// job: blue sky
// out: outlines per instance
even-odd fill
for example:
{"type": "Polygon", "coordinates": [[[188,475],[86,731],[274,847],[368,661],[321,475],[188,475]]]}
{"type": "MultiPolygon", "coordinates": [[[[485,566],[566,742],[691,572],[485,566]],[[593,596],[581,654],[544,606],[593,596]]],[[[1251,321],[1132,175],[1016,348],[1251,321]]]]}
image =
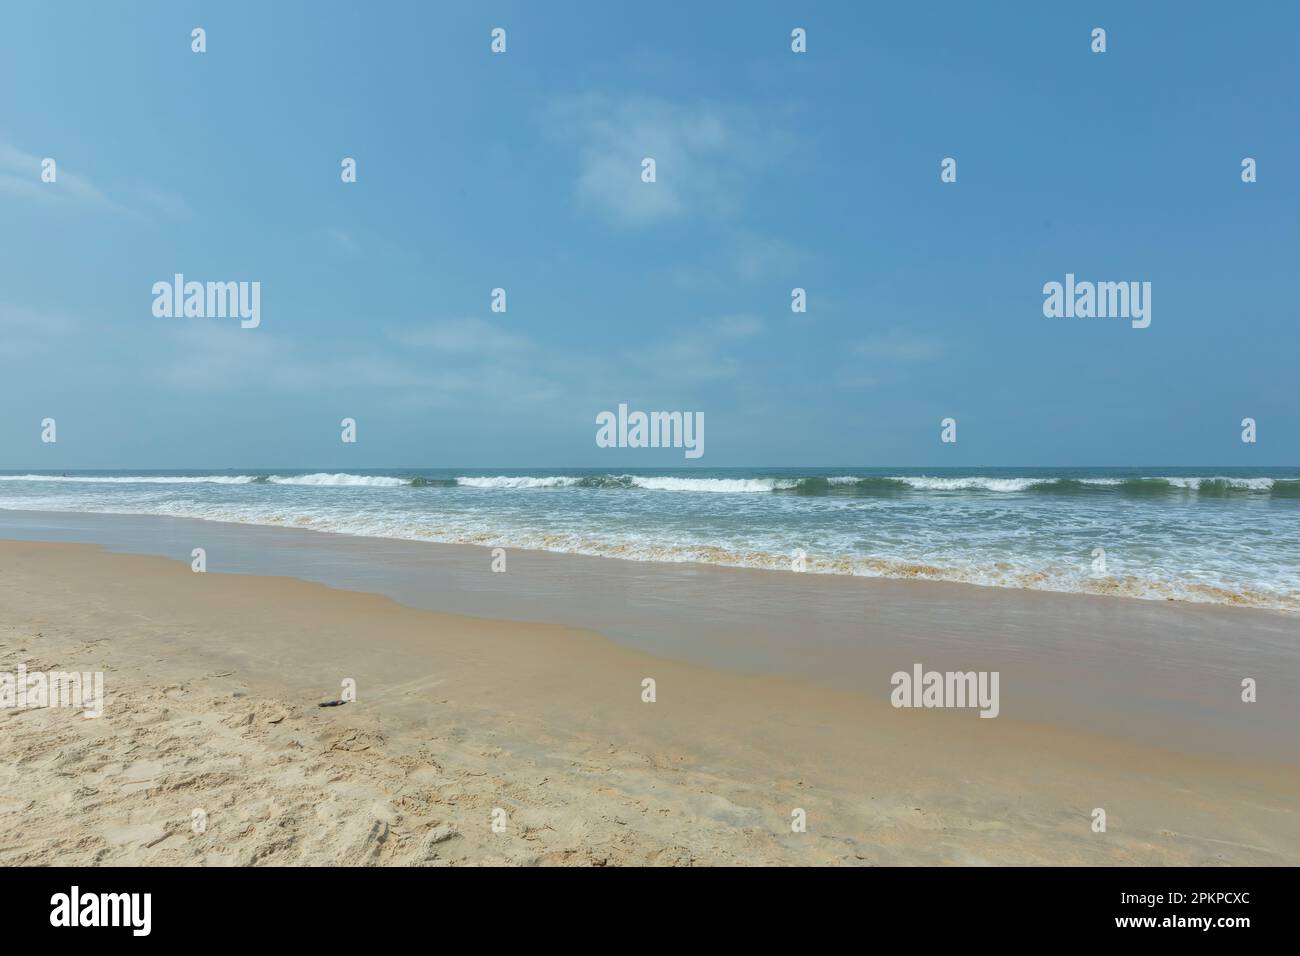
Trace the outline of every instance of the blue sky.
{"type": "Polygon", "coordinates": [[[1293,4],[907,4],[791,3],[135,3],[7,4],[0,33],[0,468],[683,465],[681,451],[597,449],[595,414],[618,406],[705,412],[707,453],[695,465],[1288,465],[1300,463],[1296,302],[1300,64],[1292,48],[1300,18],[1293,4]],[[179,271],[189,279],[261,281],[262,326],[244,331],[234,320],[154,317],[151,286],[179,271]],[[1043,317],[1043,283],[1078,278],[1152,282],[1152,323],[1043,317]],[[940,418],[958,419],[958,443],[940,444],[940,418]],[[358,420],[359,442],[339,442],[341,418],[358,420]],[[1239,441],[1242,417],[1258,420],[1258,444],[1239,441]],[[641,157],[656,157],[658,183],[640,182],[641,157]],[[40,443],[42,418],[58,420],[58,444],[40,443]],[[58,183],[40,183],[41,158],[57,159],[58,183]],[[342,157],[357,158],[358,183],[340,182],[342,157]],[[958,182],[940,183],[940,160],[957,158],[958,182]],[[791,53],[790,30],[808,29],[808,53],[791,53]],[[794,286],[808,289],[808,313],[790,312],[794,286]],[[1255,157],[1260,181],[1242,184],[1240,161],[1255,157]],[[1094,26],[1107,29],[1107,53],[1089,52],[1094,26]],[[489,311],[492,288],[507,289],[508,312],[489,311]],[[507,53],[492,55],[489,32],[506,28],[507,53]],[[193,27],[207,30],[208,53],[190,52],[193,27]]]}

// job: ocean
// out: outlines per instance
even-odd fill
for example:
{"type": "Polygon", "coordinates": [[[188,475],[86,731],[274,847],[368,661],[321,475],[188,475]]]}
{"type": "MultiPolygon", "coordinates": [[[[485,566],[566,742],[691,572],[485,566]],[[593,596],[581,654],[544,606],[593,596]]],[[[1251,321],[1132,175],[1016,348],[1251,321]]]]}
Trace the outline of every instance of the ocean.
{"type": "Polygon", "coordinates": [[[954,581],[986,586],[1118,595],[1300,611],[1300,468],[1149,468],[856,469],[458,469],[154,471],[92,471],[0,474],[0,509],[152,515],[308,529],[343,534],[573,553],[638,561],[691,562],[812,573],[954,581]]]}

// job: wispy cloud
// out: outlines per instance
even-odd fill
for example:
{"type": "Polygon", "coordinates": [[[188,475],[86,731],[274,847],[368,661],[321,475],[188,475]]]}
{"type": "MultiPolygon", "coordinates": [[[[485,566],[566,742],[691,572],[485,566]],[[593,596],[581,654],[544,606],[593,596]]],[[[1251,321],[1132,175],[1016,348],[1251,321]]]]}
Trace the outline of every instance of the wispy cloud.
{"type": "Polygon", "coordinates": [[[745,231],[736,236],[733,243],[733,266],[738,277],[747,281],[752,281],[775,276],[788,276],[808,260],[807,253],[787,240],[772,236],[767,236],[745,231]]]}
{"type": "Polygon", "coordinates": [[[43,157],[28,153],[4,141],[0,141],[0,194],[31,201],[50,203],[72,203],[135,215],[135,211],[110,198],[87,177],[71,171],[56,160],[56,181],[50,184],[41,179],[43,157]]]}
{"type": "Polygon", "coordinates": [[[751,315],[726,316],[718,320],[714,327],[714,334],[720,339],[729,341],[749,338],[759,334],[764,326],[761,320],[751,315]]]}
{"type": "Polygon", "coordinates": [[[75,349],[77,374],[84,380],[114,379],[121,371],[105,348],[105,335],[126,336],[142,366],[152,370],[152,384],[142,379],[141,386],[194,394],[359,394],[394,409],[415,411],[434,408],[473,409],[474,415],[498,410],[524,416],[551,414],[582,417],[632,394],[681,397],[697,387],[742,380],[743,350],[764,331],[764,322],[751,314],[736,314],[695,322],[690,329],[631,350],[594,342],[588,349],[550,347],[493,320],[471,317],[393,323],[380,327],[380,334],[349,341],[291,335],[266,328],[245,331],[234,321],[205,319],[158,319],[142,337],[139,326],[116,327],[59,313],[0,303],[0,358],[20,361],[26,368],[64,367],[75,349]]]}
{"type": "Polygon", "coordinates": [[[437,321],[395,331],[392,337],[401,345],[438,352],[459,354],[472,353],[505,353],[531,348],[532,344],[525,338],[512,334],[489,322],[478,318],[461,318],[437,321]]]}
{"type": "Polygon", "coordinates": [[[361,251],[360,243],[356,240],[350,232],[336,227],[331,227],[325,231],[326,238],[335,248],[350,254],[355,254],[361,251]]]}
{"type": "Polygon", "coordinates": [[[863,358],[901,363],[930,361],[939,357],[944,352],[944,342],[935,336],[920,335],[901,329],[894,329],[857,341],[850,347],[853,354],[863,358]]]}
{"type": "Polygon", "coordinates": [[[749,109],[706,101],[682,104],[647,96],[611,96],[594,93],[553,101],[542,117],[549,132],[558,143],[576,145],[578,170],[575,191],[581,205],[620,225],[643,226],[696,215],[731,216],[741,208],[748,183],[754,172],[771,162],[780,150],[780,137],[765,129],[749,109]],[[642,160],[647,157],[655,159],[657,182],[641,182],[642,160]]]}
{"type": "Polygon", "coordinates": [[[146,185],[139,190],[140,196],[148,206],[172,218],[188,218],[194,213],[184,197],[171,191],[152,185],[146,185]]]}
{"type": "Polygon", "coordinates": [[[530,406],[560,396],[568,379],[542,351],[525,339],[497,330],[488,322],[470,318],[421,323],[390,329],[385,337],[361,348],[328,346],[259,329],[255,332],[201,320],[171,327],[162,337],[163,353],[157,365],[163,384],[188,391],[268,390],[283,391],[359,390],[374,393],[393,407],[413,409],[441,406],[471,400],[475,406],[530,406]]]}
{"type": "MultiPolygon", "coordinates": [[[[174,320],[180,323],[163,331],[162,338],[167,355],[158,370],[163,382],[175,388],[200,391],[245,388],[300,390],[346,387],[371,388],[404,388],[434,383],[436,376],[412,371],[399,361],[377,352],[327,351],[299,339],[287,338],[262,329],[254,332],[206,320],[174,320]]],[[[456,387],[457,381],[451,379],[437,383],[442,387],[456,387]]]]}
{"type": "Polygon", "coordinates": [[[679,263],[666,270],[667,278],[677,287],[689,291],[726,289],[738,282],[755,283],[796,277],[810,260],[808,253],[797,245],[784,239],[745,229],[737,229],[723,235],[688,263],[679,263]]]}
{"type": "Polygon", "coordinates": [[[873,388],[897,385],[907,381],[911,374],[909,370],[918,364],[934,361],[942,357],[945,351],[945,343],[939,337],[915,333],[901,328],[894,328],[851,343],[847,351],[849,355],[865,361],[841,368],[835,373],[834,380],[839,387],[852,388],[873,388]]]}
{"type": "Polygon", "coordinates": [[[81,331],[77,322],[62,314],[0,301],[0,357],[10,359],[42,357],[55,347],[81,331]]]}
{"type": "Polygon", "coordinates": [[[632,364],[652,374],[655,381],[661,384],[675,383],[684,384],[704,383],[736,378],[741,364],[732,351],[740,342],[758,335],[763,327],[761,320],[749,315],[736,315],[701,323],[694,329],[660,344],[628,354],[627,358],[632,364]]]}

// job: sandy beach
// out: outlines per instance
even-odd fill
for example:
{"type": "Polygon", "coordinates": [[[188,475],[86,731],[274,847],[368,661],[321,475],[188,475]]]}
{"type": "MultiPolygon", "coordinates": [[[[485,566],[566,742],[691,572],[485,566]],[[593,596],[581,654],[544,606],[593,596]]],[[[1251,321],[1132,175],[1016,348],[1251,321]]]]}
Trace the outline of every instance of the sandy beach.
{"type": "MultiPolygon", "coordinates": [[[[197,865],[770,864],[922,865],[927,864],[1295,864],[1300,861],[1300,765],[1285,753],[1285,711],[1254,711],[1271,756],[1225,757],[1211,740],[1198,754],[1193,735],[1169,748],[1141,742],[1142,734],[1098,734],[1079,727],[1089,688],[1076,686],[1059,722],[1020,718],[1013,703],[994,721],[972,713],[892,708],[887,680],[863,673],[859,693],[823,680],[727,669],[642,649],[582,627],[431,611],[372,594],[283,576],[193,572],[186,562],[68,543],[0,542],[0,669],[103,671],[106,691],[103,716],[91,720],[68,708],[0,709],[0,861],[6,865],[59,864],[197,865]],[[348,679],[355,682],[356,701],[323,709],[348,679]],[[1106,832],[1091,829],[1095,808],[1107,811],[1106,832]],[[655,680],[656,701],[642,701],[644,679],[655,680]],[[807,832],[790,826],[802,809],[807,832]]],[[[971,588],[1004,622],[1039,614],[1039,630],[1061,620],[1072,596],[971,588]]],[[[960,590],[914,582],[883,582],[890,600],[911,599],[921,617],[940,602],[973,621],[960,590]]],[[[1225,613],[1249,627],[1295,633],[1291,620],[1232,609],[1154,607],[1220,628],[1225,613]]],[[[810,576],[768,574],[772,587],[828,588],[810,576]]],[[[1165,714],[1169,726],[1196,723],[1195,708],[1165,714]]],[[[1094,597],[1122,619],[1130,602],[1094,597]]],[[[640,565],[635,572],[653,582],[659,569],[640,565]]]]}
{"type": "Polygon", "coordinates": [[[1192,933],[1286,924],[1288,896],[1268,884],[1300,864],[1300,331],[1295,320],[1297,117],[1281,95],[1300,81],[1300,5],[1034,4],[748,2],[631,4],[293,0],[199,4],[8,3],[0,32],[0,76],[11,76],[0,136],[0,868],[13,868],[12,930],[127,930],[126,903],[156,906],[159,938],[194,939],[197,913],[215,912],[227,933],[312,947],[342,919],[400,929],[434,912],[429,892],[402,873],[269,873],[291,890],[266,892],[251,867],[718,867],[781,883],[781,868],[866,867],[834,882],[931,946],[944,931],[1011,939],[1169,928],[1192,933]]]}

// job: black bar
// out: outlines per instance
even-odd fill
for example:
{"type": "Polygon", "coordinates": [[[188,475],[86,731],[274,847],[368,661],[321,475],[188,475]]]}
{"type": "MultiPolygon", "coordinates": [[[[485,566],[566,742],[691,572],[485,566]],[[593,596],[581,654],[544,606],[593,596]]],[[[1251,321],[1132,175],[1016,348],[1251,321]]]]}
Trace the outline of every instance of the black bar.
{"type": "Polygon", "coordinates": [[[885,931],[906,929],[920,944],[956,938],[972,943],[1131,937],[1148,940],[1201,938],[1227,943],[1255,930],[1277,933],[1290,925],[1296,869],[1068,869],[1046,868],[958,869],[698,869],[674,873],[665,870],[519,869],[99,869],[7,869],[0,877],[0,909],[11,940],[26,940],[29,933],[175,941],[246,944],[256,938],[302,945],[342,945],[362,928],[374,939],[433,936],[450,946],[454,934],[487,932],[489,942],[503,929],[533,934],[537,942],[558,936],[588,937],[588,929],[621,927],[628,939],[672,932],[672,946],[697,938],[688,925],[723,927],[738,940],[787,928],[802,935],[834,931],[881,940],[885,931]],[[70,897],[74,885],[84,910],[88,895],[149,893],[149,934],[136,937],[130,916],[142,927],[143,909],[125,910],[118,926],[53,926],[58,893],[70,897]]]}

